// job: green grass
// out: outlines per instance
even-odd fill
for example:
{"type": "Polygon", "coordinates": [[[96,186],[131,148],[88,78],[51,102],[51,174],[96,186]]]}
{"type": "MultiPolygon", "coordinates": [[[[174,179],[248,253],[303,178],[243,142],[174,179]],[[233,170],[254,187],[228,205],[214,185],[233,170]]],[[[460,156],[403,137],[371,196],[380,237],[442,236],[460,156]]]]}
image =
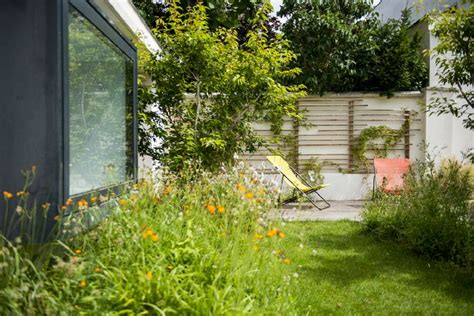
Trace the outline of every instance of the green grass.
{"type": "Polygon", "coordinates": [[[287,223],[284,228],[288,236],[285,240],[284,244],[288,257],[292,259],[291,268],[297,275],[297,282],[292,282],[291,294],[295,297],[298,314],[374,314],[387,315],[412,314],[474,315],[474,278],[466,273],[445,263],[433,262],[419,257],[395,244],[379,242],[363,232],[360,223],[342,222],[287,223]]]}

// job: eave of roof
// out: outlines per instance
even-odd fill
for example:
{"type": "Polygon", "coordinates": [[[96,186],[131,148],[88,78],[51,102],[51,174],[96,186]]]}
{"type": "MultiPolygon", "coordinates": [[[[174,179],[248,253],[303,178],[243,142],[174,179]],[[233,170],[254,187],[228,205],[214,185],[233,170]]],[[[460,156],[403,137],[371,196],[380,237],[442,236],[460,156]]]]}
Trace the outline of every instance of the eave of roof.
{"type": "Polygon", "coordinates": [[[112,24],[121,32],[130,39],[139,39],[151,53],[156,53],[160,48],[158,43],[151,31],[140,15],[135,7],[130,0],[93,0],[94,4],[99,8],[102,13],[109,21],[112,24]]]}

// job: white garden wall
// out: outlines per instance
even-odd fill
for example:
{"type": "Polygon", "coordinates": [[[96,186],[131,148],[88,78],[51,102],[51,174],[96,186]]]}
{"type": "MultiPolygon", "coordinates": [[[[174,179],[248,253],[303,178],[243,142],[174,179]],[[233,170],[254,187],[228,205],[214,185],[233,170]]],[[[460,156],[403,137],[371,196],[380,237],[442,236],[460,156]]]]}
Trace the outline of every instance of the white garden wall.
{"type": "MultiPolygon", "coordinates": [[[[396,129],[400,128],[408,114],[410,118],[410,128],[407,134],[389,153],[389,157],[406,157],[413,160],[424,159],[424,143],[429,144],[429,150],[433,152],[439,161],[444,157],[461,157],[461,153],[474,145],[474,133],[463,128],[460,120],[448,115],[439,117],[435,116],[430,116],[424,111],[425,103],[432,95],[433,91],[429,89],[424,93],[416,92],[398,93],[389,98],[375,94],[349,93],[343,94],[329,94],[322,97],[318,96],[309,96],[299,100],[300,109],[305,110],[307,119],[314,126],[307,128],[295,126],[291,121],[285,121],[283,132],[286,134],[292,132],[296,133],[297,163],[298,170],[302,170],[307,162],[312,158],[317,158],[319,162],[323,162],[322,175],[326,178],[324,182],[332,185],[321,191],[328,200],[358,200],[365,199],[372,189],[373,173],[362,170],[354,171],[348,173],[340,173],[338,169],[349,170],[354,166],[354,159],[351,155],[351,147],[362,130],[370,126],[384,125],[396,129]]],[[[266,161],[265,156],[270,152],[262,150],[246,158],[253,166],[262,171],[274,180],[279,181],[279,176],[266,161]]],[[[255,129],[262,135],[271,135],[268,125],[258,124],[255,129]]]]}

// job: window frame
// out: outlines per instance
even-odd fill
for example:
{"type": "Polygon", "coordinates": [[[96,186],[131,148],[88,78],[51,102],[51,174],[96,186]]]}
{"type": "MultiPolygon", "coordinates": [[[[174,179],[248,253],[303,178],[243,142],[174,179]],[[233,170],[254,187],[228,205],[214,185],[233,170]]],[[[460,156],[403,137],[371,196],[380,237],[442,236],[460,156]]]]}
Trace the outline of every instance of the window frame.
{"type": "Polygon", "coordinates": [[[63,80],[62,87],[62,107],[63,111],[62,116],[62,140],[62,184],[62,202],[63,206],[68,198],[75,200],[85,198],[87,199],[94,195],[106,195],[111,192],[115,193],[118,196],[122,192],[124,187],[137,181],[138,171],[138,144],[137,140],[138,134],[137,109],[137,50],[130,40],[124,36],[112,25],[106,20],[100,11],[88,0],[62,0],[62,28],[63,32],[61,42],[62,52],[62,76],[63,80]],[[132,93],[131,97],[132,101],[133,120],[132,125],[133,130],[131,143],[133,164],[132,179],[115,185],[103,187],[87,191],[72,195],[70,195],[70,140],[69,133],[70,129],[69,118],[69,24],[69,12],[71,7],[77,11],[95,27],[133,63],[132,86],[132,93]]]}

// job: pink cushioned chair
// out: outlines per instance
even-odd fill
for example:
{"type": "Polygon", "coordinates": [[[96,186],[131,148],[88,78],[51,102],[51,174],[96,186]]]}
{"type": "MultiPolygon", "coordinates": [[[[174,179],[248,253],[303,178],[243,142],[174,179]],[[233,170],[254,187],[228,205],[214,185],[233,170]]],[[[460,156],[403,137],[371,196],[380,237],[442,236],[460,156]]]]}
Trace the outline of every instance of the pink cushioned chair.
{"type": "Polygon", "coordinates": [[[404,175],[409,171],[410,165],[410,159],[392,158],[376,158],[373,160],[374,166],[374,172],[373,193],[375,194],[376,186],[381,187],[384,192],[389,193],[397,194],[403,189],[404,181],[404,175]]]}

